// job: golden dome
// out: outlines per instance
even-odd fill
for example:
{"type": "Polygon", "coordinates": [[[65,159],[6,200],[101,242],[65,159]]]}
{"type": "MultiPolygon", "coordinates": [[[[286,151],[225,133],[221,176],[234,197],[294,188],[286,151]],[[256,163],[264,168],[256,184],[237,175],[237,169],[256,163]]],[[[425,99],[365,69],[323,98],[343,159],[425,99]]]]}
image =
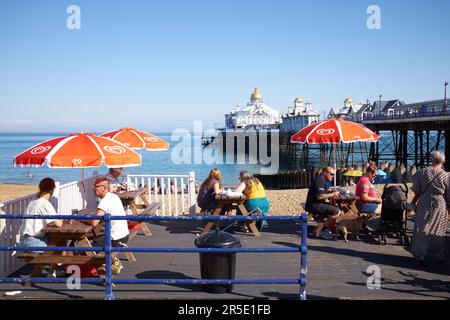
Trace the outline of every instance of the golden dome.
{"type": "Polygon", "coordinates": [[[254,92],[252,93],[251,98],[252,100],[257,99],[261,99],[261,95],[258,88],[255,88],[254,92]]]}
{"type": "Polygon", "coordinates": [[[299,97],[297,97],[294,101],[294,103],[299,103],[304,102],[302,101],[304,100],[299,97]]]}
{"type": "Polygon", "coordinates": [[[345,103],[352,103],[352,99],[350,98],[346,98],[344,102],[345,103]]]}

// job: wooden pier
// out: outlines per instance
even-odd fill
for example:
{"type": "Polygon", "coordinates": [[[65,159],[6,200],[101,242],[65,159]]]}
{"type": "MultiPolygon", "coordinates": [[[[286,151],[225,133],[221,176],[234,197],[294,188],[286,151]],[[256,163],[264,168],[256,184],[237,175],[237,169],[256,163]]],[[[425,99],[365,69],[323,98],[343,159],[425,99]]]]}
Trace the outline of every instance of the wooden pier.
{"type": "MultiPolygon", "coordinates": [[[[392,136],[392,141],[395,151],[391,160],[395,160],[397,166],[403,164],[406,168],[411,162],[418,167],[421,167],[430,165],[430,153],[434,150],[438,150],[445,140],[445,154],[447,159],[450,159],[450,108],[446,103],[438,102],[432,105],[404,106],[396,114],[388,115],[384,115],[380,114],[365,118],[363,124],[375,132],[386,131],[390,131],[392,136]]],[[[371,144],[370,157],[373,161],[377,162],[386,158],[379,149],[379,142],[371,144]]],[[[447,172],[450,171],[450,160],[445,164],[447,172]]]]}

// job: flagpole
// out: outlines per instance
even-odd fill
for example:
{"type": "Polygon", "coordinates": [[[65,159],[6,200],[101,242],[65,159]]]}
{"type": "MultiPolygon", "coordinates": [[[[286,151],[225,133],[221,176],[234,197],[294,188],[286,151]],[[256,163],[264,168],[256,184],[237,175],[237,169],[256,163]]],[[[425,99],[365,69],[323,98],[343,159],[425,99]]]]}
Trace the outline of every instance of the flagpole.
{"type": "Polygon", "coordinates": [[[334,191],[336,191],[336,172],[337,174],[336,170],[337,158],[336,152],[337,154],[337,146],[335,142],[334,147],[334,174],[335,172],[334,177],[334,191]]]}
{"type": "Polygon", "coordinates": [[[85,182],[84,175],[84,166],[82,169],[82,178],[81,182],[82,186],[82,195],[83,211],[85,208],[85,185],[84,180],[85,182]]]}

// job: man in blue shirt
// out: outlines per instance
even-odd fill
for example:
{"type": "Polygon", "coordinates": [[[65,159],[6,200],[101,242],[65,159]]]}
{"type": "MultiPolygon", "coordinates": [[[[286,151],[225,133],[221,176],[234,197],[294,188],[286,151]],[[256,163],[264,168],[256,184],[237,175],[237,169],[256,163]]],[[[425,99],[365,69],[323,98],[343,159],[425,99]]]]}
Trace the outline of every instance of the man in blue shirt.
{"type": "Polygon", "coordinates": [[[341,213],[339,208],[330,204],[328,200],[339,198],[339,192],[329,189],[328,182],[332,181],[335,175],[334,168],[328,167],[323,170],[323,174],[319,175],[310,186],[308,191],[305,209],[319,220],[319,224],[315,231],[315,236],[324,238],[330,240],[334,238],[328,230],[322,230],[326,221],[329,223],[341,213]]]}

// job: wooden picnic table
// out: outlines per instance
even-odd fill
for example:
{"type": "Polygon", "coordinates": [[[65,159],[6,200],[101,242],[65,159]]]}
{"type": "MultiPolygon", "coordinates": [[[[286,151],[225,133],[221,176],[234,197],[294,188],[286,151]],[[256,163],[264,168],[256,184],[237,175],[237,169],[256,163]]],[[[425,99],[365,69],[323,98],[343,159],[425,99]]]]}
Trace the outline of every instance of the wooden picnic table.
{"type": "MultiPolygon", "coordinates": [[[[91,264],[95,266],[101,265],[104,259],[97,256],[95,252],[91,251],[77,251],[76,255],[71,251],[45,251],[42,253],[24,253],[17,256],[23,259],[28,263],[35,265],[31,273],[31,277],[38,277],[41,273],[44,266],[51,265],[50,274],[54,271],[57,263],[61,263],[69,265],[91,264]]],[[[46,226],[41,231],[49,238],[48,247],[92,247],[88,238],[94,234],[94,227],[77,220],[66,221],[65,219],[62,227],[50,226],[46,226]]],[[[25,285],[31,285],[30,282],[25,285]]]]}
{"type": "MultiPolygon", "coordinates": [[[[213,216],[219,216],[225,206],[227,207],[227,211],[224,215],[231,215],[232,210],[236,209],[240,210],[243,216],[250,216],[247,210],[243,204],[246,199],[245,195],[239,196],[216,195],[215,197],[217,204],[211,214],[213,216]]],[[[248,226],[255,236],[261,236],[261,234],[257,228],[254,220],[250,222],[246,222],[247,227],[248,226]]],[[[212,221],[208,221],[205,226],[204,230],[202,231],[201,235],[207,234],[215,223],[212,221]]]]}
{"type": "MultiPolygon", "coordinates": [[[[146,195],[147,189],[143,187],[135,191],[115,192],[115,194],[119,196],[123,204],[129,207],[133,215],[137,216],[140,215],[145,215],[151,204],[150,204],[146,195]],[[135,202],[139,199],[144,203],[142,205],[135,202]],[[138,210],[144,210],[140,212],[138,210]]],[[[141,229],[146,236],[151,236],[151,232],[149,228],[145,222],[140,222],[141,229]]]]}

